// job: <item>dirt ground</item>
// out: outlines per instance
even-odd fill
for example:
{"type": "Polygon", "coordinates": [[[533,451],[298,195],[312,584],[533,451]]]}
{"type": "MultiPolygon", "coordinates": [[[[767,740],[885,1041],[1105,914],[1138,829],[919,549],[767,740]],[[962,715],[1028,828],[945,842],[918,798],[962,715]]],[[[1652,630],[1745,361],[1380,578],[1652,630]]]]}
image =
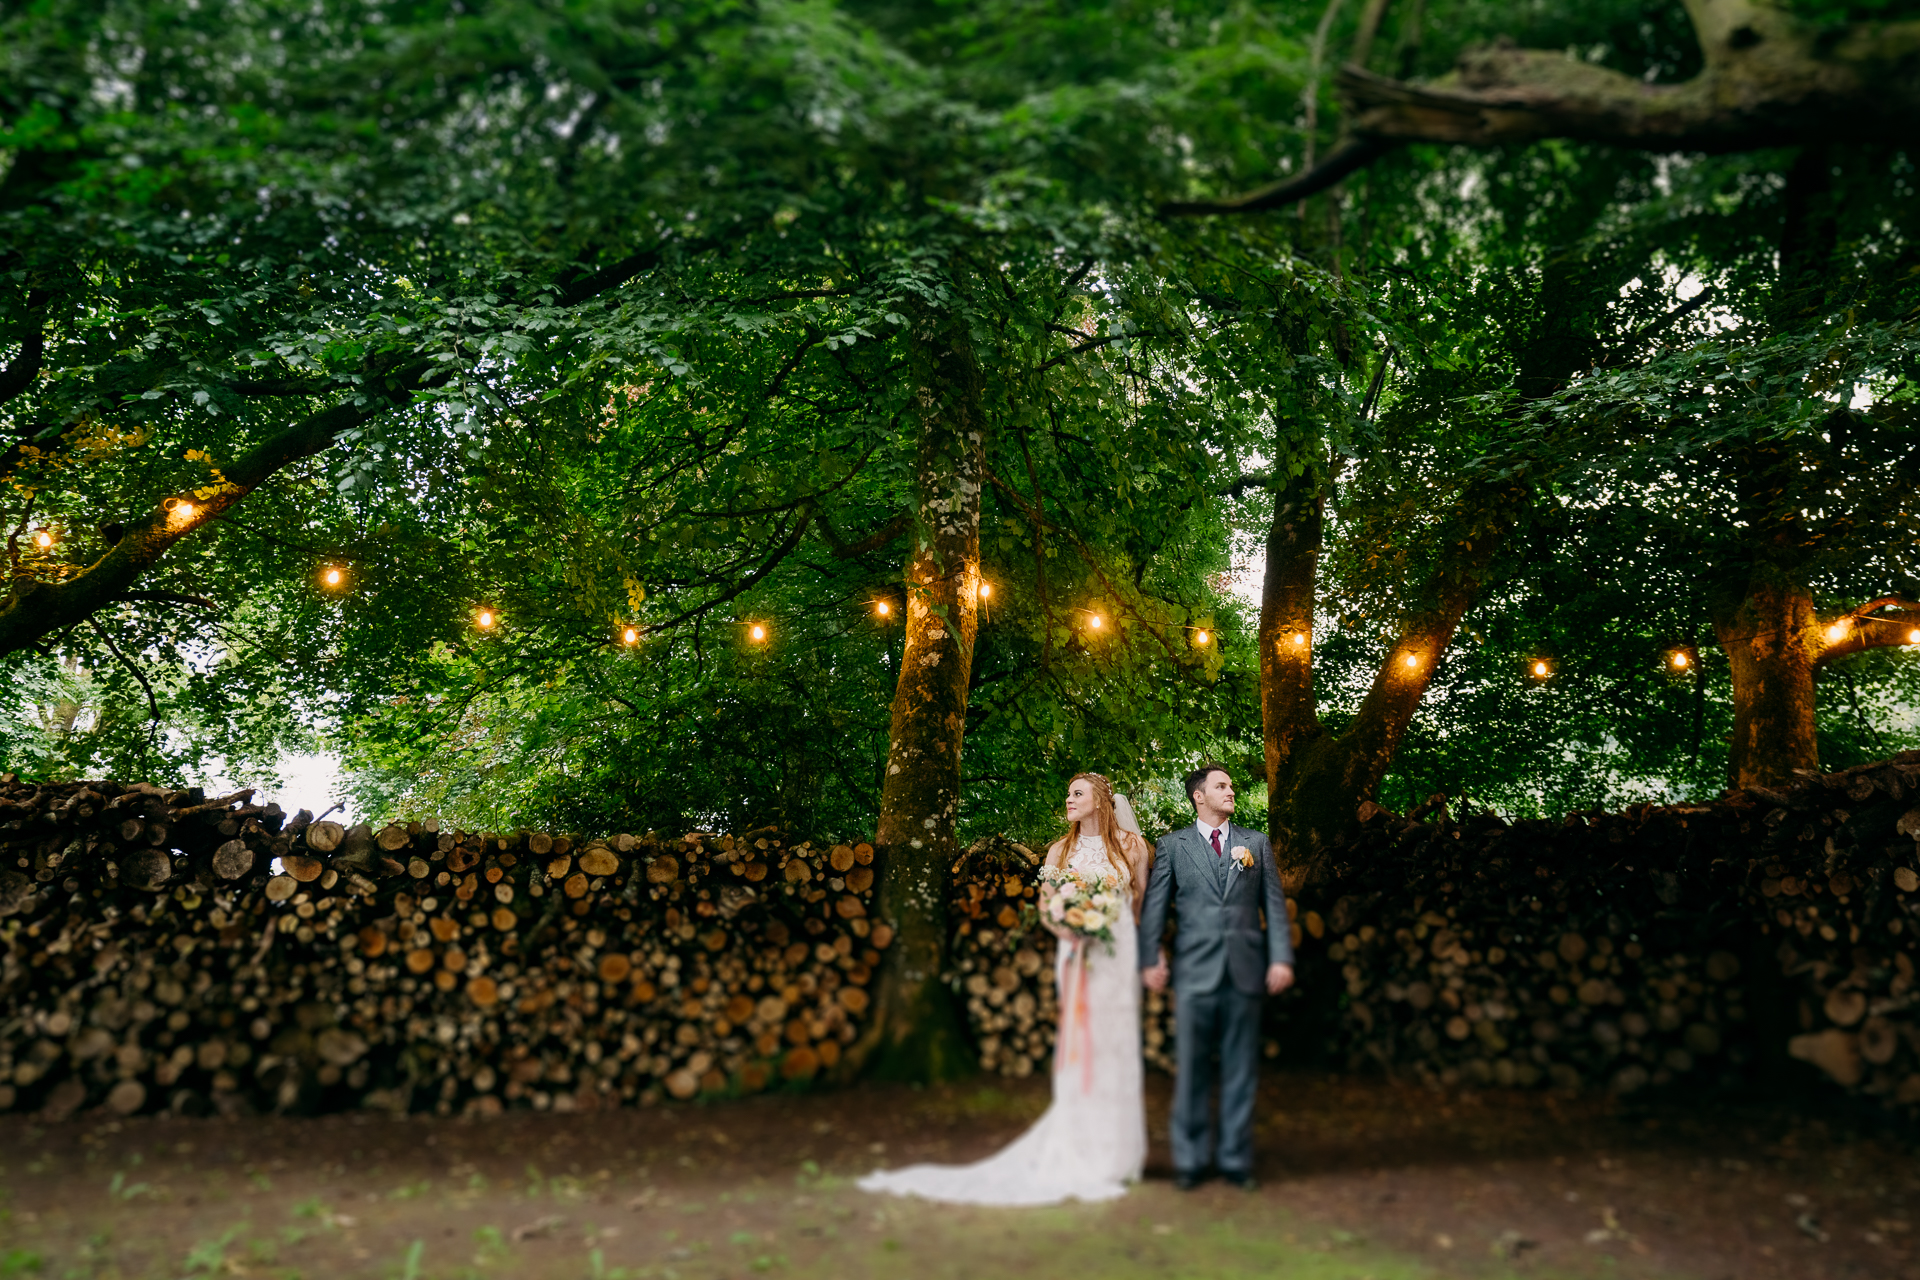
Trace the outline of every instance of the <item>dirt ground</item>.
{"type": "Polygon", "coordinates": [[[1768,1110],[1636,1107],[1534,1094],[1440,1093],[1384,1082],[1269,1073],[1261,1105],[1259,1189],[1248,1194],[1217,1182],[1183,1195],[1168,1182],[1163,1133],[1168,1081],[1149,1077],[1155,1148],[1146,1183],[1116,1204],[1015,1211],[946,1208],[866,1196],[849,1179],[877,1165],[980,1157],[1015,1134],[1046,1104],[1043,1080],[920,1089],[893,1087],[593,1114],[515,1114],[479,1121],[375,1117],[204,1119],[79,1117],[57,1126],[0,1116],[0,1277],[623,1277],[1052,1277],[1285,1277],[1289,1280],[1399,1280],[1414,1277],[1920,1278],[1911,1223],[1920,1208],[1920,1172],[1908,1151],[1887,1140],[1768,1110]]]}

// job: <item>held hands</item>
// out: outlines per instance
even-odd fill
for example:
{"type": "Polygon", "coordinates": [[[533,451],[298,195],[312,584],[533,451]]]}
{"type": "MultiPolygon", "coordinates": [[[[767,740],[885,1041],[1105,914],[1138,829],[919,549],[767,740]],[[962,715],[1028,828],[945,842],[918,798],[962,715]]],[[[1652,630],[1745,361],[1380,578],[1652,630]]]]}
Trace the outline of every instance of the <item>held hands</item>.
{"type": "MultiPolygon", "coordinates": [[[[1277,963],[1268,967],[1265,984],[1267,993],[1271,995],[1281,994],[1293,984],[1295,974],[1291,965],[1277,963]]],[[[1166,989],[1170,976],[1169,966],[1163,956],[1157,964],[1141,971],[1142,983],[1151,991],[1160,992],[1166,989]]]]}
{"type": "Polygon", "coordinates": [[[1149,991],[1162,992],[1167,988],[1170,977],[1170,968],[1163,950],[1156,965],[1141,970],[1141,977],[1144,985],[1149,991]]]}

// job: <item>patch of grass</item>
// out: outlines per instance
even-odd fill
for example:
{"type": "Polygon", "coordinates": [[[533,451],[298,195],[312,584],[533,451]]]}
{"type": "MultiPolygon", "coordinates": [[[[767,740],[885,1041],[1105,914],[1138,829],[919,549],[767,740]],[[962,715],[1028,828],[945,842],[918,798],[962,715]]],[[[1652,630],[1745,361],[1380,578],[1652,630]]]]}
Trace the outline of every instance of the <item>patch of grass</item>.
{"type": "Polygon", "coordinates": [[[233,1227],[214,1239],[199,1242],[189,1250],[183,1264],[186,1276],[223,1274],[227,1269],[227,1252],[232,1242],[241,1232],[241,1227],[233,1227]]]}
{"type": "Polygon", "coordinates": [[[0,1255],[0,1278],[14,1277],[40,1273],[44,1267],[44,1257],[33,1250],[13,1248],[0,1255]]]}
{"type": "Polygon", "coordinates": [[[152,1189],[149,1183],[143,1182],[128,1184],[124,1172],[116,1172],[111,1180],[108,1191],[110,1199],[128,1203],[140,1195],[152,1195],[152,1189]]]}
{"type": "Polygon", "coordinates": [[[486,1266],[505,1258],[508,1251],[504,1235],[498,1227],[487,1225],[476,1230],[472,1235],[477,1246],[474,1261],[475,1265],[486,1266]]]}

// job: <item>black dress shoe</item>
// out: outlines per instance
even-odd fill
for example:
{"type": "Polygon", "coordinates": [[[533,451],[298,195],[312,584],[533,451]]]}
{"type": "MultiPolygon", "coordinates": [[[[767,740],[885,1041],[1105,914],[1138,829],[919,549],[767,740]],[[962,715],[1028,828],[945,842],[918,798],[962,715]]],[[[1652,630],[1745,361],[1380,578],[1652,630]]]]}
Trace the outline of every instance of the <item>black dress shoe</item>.
{"type": "Polygon", "coordinates": [[[1176,1172],[1174,1179],[1174,1186],[1181,1191],[1192,1191],[1208,1179],[1205,1171],[1181,1170],[1176,1172]]]}
{"type": "Polygon", "coordinates": [[[1258,1186],[1257,1181],[1251,1173],[1243,1171],[1225,1171],[1221,1175],[1224,1181],[1241,1190],[1250,1192],[1256,1190],[1258,1186]]]}

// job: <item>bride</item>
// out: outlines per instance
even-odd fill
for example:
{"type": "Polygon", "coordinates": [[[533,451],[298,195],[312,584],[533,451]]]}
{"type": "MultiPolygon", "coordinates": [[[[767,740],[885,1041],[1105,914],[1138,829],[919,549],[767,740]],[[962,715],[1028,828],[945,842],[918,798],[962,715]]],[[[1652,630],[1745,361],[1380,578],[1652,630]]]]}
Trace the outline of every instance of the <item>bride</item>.
{"type": "Polygon", "coordinates": [[[1083,772],[1070,781],[1066,801],[1067,833],[1049,848],[1045,865],[1118,885],[1132,905],[1112,924],[1113,942],[1083,941],[1044,920],[1059,939],[1056,969],[1060,1016],[1052,1074],[1053,1101],[1041,1118],[1009,1146],[978,1163],[957,1166],[925,1164],[871,1174],[857,1184],[863,1189],[955,1203],[1014,1206],[1116,1198],[1140,1176],[1146,1151],[1136,929],[1151,857],[1126,796],[1116,796],[1104,776],[1083,772]]]}

